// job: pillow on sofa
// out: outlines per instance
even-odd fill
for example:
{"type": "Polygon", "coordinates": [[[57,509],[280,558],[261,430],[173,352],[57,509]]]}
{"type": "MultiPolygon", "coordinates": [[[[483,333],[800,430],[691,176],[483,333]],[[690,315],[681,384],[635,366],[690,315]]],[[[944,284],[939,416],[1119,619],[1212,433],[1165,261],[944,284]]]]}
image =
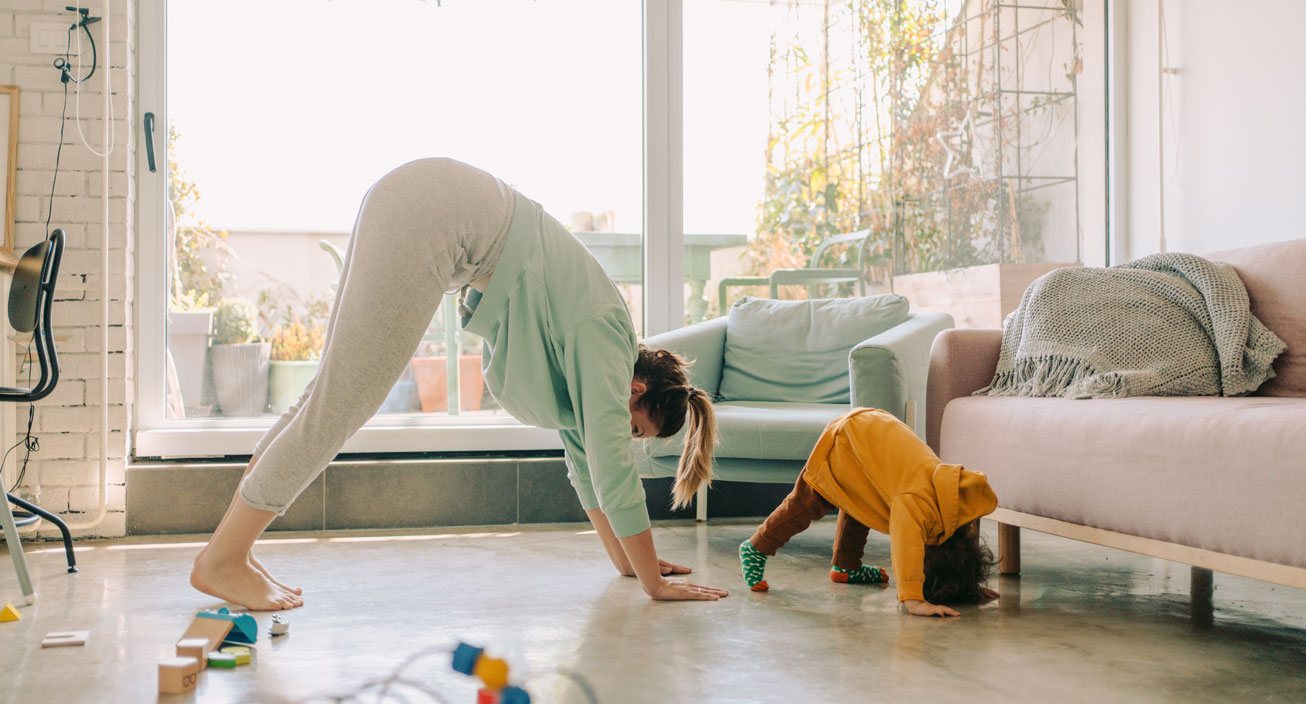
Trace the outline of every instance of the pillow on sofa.
{"type": "Polygon", "coordinates": [[[771,401],[821,403],[850,403],[848,355],[853,346],[906,321],[908,317],[908,300],[899,294],[885,294],[858,298],[794,301],[742,298],[731,308],[727,324],[723,371],[719,394],[725,401],[771,401]]]}
{"type": "Polygon", "coordinates": [[[1257,390],[1256,395],[1296,397],[1306,397],[1306,282],[1302,279],[1306,268],[1306,239],[1297,239],[1205,255],[1210,259],[1232,265],[1243,281],[1251,302],[1251,311],[1263,324],[1288,344],[1287,350],[1278,357],[1273,366],[1277,376],[1267,381],[1257,390]]]}

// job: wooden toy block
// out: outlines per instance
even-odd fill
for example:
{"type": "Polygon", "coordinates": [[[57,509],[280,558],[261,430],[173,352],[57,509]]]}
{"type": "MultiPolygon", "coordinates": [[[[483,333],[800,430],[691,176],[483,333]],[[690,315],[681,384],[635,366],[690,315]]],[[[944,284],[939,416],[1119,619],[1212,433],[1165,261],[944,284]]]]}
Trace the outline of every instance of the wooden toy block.
{"type": "Polygon", "coordinates": [[[195,659],[199,663],[204,663],[210,650],[208,640],[201,638],[184,638],[176,643],[176,650],[175,652],[177,657],[190,657],[195,659]]]}
{"type": "Polygon", "coordinates": [[[530,704],[530,698],[528,693],[523,689],[513,686],[507,686],[500,691],[500,697],[499,704],[530,704]]]}
{"type": "Polygon", "coordinates": [[[214,611],[208,610],[199,612],[196,617],[230,622],[232,626],[225,639],[231,642],[252,644],[256,642],[257,634],[257,623],[253,617],[247,613],[239,614],[233,614],[226,606],[214,611]]]}
{"type": "Polygon", "coordinates": [[[452,662],[452,667],[455,671],[471,676],[477,661],[483,653],[483,649],[464,643],[459,643],[453,653],[452,662]]]}
{"type": "Polygon", "coordinates": [[[195,617],[179,641],[198,638],[207,641],[206,654],[211,651],[217,649],[226,638],[233,626],[232,621],[195,617]]]}
{"type": "Polygon", "coordinates": [[[229,669],[234,669],[237,664],[237,656],[232,654],[219,652],[214,652],[209,654],[208,659],[208,663],[209,667],[229,669]]]}
{"type": "Polygon", "coordinates": [[[478,690],[476,704],[500,704],[499,690],[495,689],[483,688],[478,690]]]}
{"type": "Polygon", "coordinates": [[[280,616],[274,614],[271,619],[270,632],[270,636],[279,636],[287,634],[289,630],[289,623],[280,616]]]}
{"type": "Polygon", "coordinates": [[[250,663],[252,655],[250,648],[245,646],[225,646],[220,649],[220,653],[230,654],[236,656],[236,665],[245,665],[250,663]]]}
{"type": "Polygon", "coordinates": [[[0,622],[4,622],[17,621],[21,619],[21,615],[14,606],[10,602],[6,602],[4,608],[0,610],[0,622]]]}
{"type": "Polygon", "coordinates": [[[163,661],[158,665],[159,693],[183,693],[191,691],[196,687],[201,662],[192,657],[175,657],[163,661]]]}
{"type": "Polygon", "coordinates": [[[56,632],[48,633],[42,643],[42,648],[55,647],[82,646],[87,642],[89,635],[89,631],[73,631],[69,632],[56,632]]]}

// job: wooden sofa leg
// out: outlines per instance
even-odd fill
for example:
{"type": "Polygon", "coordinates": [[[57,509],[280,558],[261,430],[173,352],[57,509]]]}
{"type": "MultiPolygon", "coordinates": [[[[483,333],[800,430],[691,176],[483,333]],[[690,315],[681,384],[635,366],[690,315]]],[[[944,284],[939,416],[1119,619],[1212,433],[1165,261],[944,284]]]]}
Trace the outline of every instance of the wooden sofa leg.
{"type": "Polygon", "coordinates": [[[696,521],[704,523],[707,519],[707,504],[708,486],[704,482],[697,491],[695,503],[696,505],[696,521]]]}
{"type": "Polygon", "coordinates": [[[1020,530],[1019,526],[998,523],[998,530],[999,574],[1006,575],[1017,575],[1020,571],[1020,530]]]}
{"type": "Polygon", "coordinates": [[[1214,609],[1213,600],[1214,587],[1212,570],[1200,567],[1192,566],[1190,572],[1190,614],[1194,621],[1199,624],[1208,625],[1212,622],[1214,609]]]}

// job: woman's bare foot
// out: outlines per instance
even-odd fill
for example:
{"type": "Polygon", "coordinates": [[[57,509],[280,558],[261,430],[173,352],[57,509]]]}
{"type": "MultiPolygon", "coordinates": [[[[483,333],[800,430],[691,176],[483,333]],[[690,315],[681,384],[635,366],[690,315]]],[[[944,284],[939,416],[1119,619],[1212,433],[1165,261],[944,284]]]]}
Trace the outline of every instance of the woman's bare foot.
{"type": "Polygon", "coordinates": [[[248,560],[253,567],[260,572],[270,581],[287,592],[296,596],[302,596],[302,589],[288,586],[276,579],[251,552],[248,556],[248,560]]]}
{"type": "Polygon", "coordinates": [[[196,559],[190,578],[192,586],[204,593],[254,611],[283,610],[302,605],[302,599],[285,591],[265,576],[246,559],[242,559],[223,562],[212,558],[206,549],[196,559]]]}

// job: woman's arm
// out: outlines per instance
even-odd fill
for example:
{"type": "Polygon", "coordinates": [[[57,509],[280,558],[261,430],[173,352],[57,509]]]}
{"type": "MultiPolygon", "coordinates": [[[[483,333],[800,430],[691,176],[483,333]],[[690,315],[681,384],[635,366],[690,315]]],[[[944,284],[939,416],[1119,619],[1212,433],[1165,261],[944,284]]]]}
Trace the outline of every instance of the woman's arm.
{"type": "Polygon", "coordinates": [[[621,547],[627,556],[646,593],[655,600],[715,600],[728,596],[728,591],[689,583],[681,579],[667,579],[663,577],[655,551],[650,529],[631,536],[619,539],[621,547]]]}
{"type": "MultiPolygon", "coordinates": [[[[591,509],[586,512],[610,559],[620,574],[629,577],[635,577],[636,573],[631,565],[621,544],[612,529],[606,517],[600,509],[591,509]]],[[[671,574],[687,574],[691,572],[690,568],[678,565],[659,559],[658,564],[661,575],[665,576],[671,574]]]]}

